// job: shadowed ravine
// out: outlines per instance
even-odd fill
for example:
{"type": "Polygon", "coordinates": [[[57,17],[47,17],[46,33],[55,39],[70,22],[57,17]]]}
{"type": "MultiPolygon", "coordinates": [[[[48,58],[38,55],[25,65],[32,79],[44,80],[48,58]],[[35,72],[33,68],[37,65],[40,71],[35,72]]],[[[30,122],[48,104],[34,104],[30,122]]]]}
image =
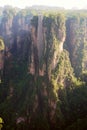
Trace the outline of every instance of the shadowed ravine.
{"type": "Polygon", "coordinates": [[[0,9],[0,70],[0,116],[4,121],[2,130],[78,130],[87,130],[87,11],[70,11],[55,9],[50,11],[50,9],[46,10],[41,10],[31,8],[27,8],[22,10],[10,8],[6,7],[0,9]]]}

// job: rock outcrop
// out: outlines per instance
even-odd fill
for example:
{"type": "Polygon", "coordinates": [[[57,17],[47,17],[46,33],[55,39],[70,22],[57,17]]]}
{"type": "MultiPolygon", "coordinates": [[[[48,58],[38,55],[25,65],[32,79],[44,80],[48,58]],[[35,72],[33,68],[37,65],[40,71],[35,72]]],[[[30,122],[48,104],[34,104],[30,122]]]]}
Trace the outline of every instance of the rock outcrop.
{"type": "Polygon", "coordinates": [[[86,47],[87,37],[87,18],[86,18],[83,16],[78,16],[76,17],[68,18],[66,22],[66,42],[68,49],[70,53],[70,57],[71,63],[74,69],[74,71],[76,75],[76,76],[80,76],[83,70],[85,71],[86,70],[85,65],[86,67],[86,60],[84,54],[84,50],[86,49],[85,45],[86,47]]]}
{"type": "MultiPolygon", "coordinates": [[[[87,60],[86,56],[87,44],[87,19],[83,18],[78,19],[78,17],[68,17],[65,20],[65,16],[60,13],[54,15],[49,13],[45,15],[39,13],[39,14],[34,16],[30,14],[23,12],[19,11],[19,12],[10,16],[5,11],[0,23],[0,34],[4,40],[4,45],[2,40],[0,40],[0,73],[3,69],[3,76],[2,81],[0,85],[0,97],[0,111],[6,120],[6,125],[7,130],[14,126],[14,129],[22,129],[22,124],[24,129],[36,129],[38,130],[43,128],[43,130],[48,129],[60,129],[64,128],[64,123],[69,121],[72,116],[71,111],[72,107],[70,106],[73,101],[71,102],[69,98],[69,94],[75,90],[75,86],[80,86],[84,84],[74,76],[73,69],[76,76],[79,77],[81,73],[87,69],[87,60]],[[13,124],[8,127],[9,121],[13,124]]],[[[74,118],[70,121],[72,122],[74,118]]]]}

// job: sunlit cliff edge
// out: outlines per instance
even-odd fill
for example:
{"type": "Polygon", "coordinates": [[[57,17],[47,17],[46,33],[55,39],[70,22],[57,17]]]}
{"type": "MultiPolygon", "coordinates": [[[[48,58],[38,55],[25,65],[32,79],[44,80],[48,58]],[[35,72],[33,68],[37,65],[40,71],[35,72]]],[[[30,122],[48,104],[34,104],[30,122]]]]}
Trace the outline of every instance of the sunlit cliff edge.
{"type": "MultiPolygon", "coordinates": [[[[65,11],[58,11],[57,13],[49,11],[45,11],[29,10],[29,9],[14,11],[16,10],[12,9],[4,9],[2,15],[1,13],[0,22],[0,68],[0,114],[3,118],[5,120],[5,124],[3,128],[13,130],[30,130],[48,130],[55,129],[53,130],[71,129],[73,123],[76,129],[75,123],[80,122],[83,120],[87,121],[86,117],[87,113],[86,107],[87,95],[87,90],[86,86],[87,82],[87,24],[87,16],[85,11],[80,12],[76,11],[71,12],[65,11]]],[[[84,126],[86,127],[86,122],[84,126]]]]}

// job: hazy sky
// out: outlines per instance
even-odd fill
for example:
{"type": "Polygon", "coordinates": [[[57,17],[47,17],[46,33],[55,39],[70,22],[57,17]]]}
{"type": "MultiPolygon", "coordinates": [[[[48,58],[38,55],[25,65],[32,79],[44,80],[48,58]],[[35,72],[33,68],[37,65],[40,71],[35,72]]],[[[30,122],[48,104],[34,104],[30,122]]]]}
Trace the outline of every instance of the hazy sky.
{"type": "Polygon", "coordinates": [[[55,6],[67,8],[69,9],[74,7],[81,8],[87,7],[87,0],[0,0],[0,6],[9,5],[16,6],[22,8],[26,7],[27,6],[38,5],[42,5],[55,6]]]}

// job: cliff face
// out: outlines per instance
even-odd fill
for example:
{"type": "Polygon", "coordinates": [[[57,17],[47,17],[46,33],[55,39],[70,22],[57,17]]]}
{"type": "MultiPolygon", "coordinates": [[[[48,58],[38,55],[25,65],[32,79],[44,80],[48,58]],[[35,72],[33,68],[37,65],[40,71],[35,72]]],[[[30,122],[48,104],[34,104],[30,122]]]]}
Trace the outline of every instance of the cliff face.
{"type": "MultiPolygon", "coordinates": [[[[75,89],[75,86],[80,86],[84,84],[77,80],[73,73],[73,68],[78,78],[82,70],[83,71],[86,70],[86,65],[87,61],[86,54],[86,47],[87,49],[86,40],[87,30],[86,23],[86,19],[69,18],[65,21],[64,15],[60,14],[55,15],[51,14],[44,15],[40,14],[35,16],[29,15],[16,14],[9,18],[5,11],[5,15],[2,18],[0,28],[0,34],[3,38],[5,42],[5,53],[3,53],[4,62],[0,60],[0,64],[5,64],[0,69],[3,68],[3,73],[1,78],[2,82],[1,81],[0,88],[2,93],[0,93],[0,111],[7,122],[6,126],[7,130],[13,128],[18,130],[22,128],[27,129],[36,129],[38,130],[43,128],[43,130],[48,129],[48,130],[52,128],[55,129],[61,129],[65,126],[65,122],[69,121],[72,116],[74,121],[74,111],[72,115],[71,114],[72,108],[71,104],[74,102],[72,98],[69,99],[69,94],[71,93],[73,95],[72,91],[75,89]],[[10,121],[12,125],[8,125],[10,121]],[[65,50],[64,47],[64,43],[65,45],[65,50]],[[84,50],[84,53],[81,52],[84,50]]],[[[0,59],[3,59],[1,56],[1,50],[0,53],[0,59]]],[[[76,107],[74,105],[73,109],[76,107]]]]}
{"type": "MultiPolygon", "coordinates": [[[[3,39],[0,39],[0,71],[3,71],[4,68],[4,51],[5,51],[5,45],[4,45],[4,42],[3,39]]],[[[1,76],[1,74],[0,75],[1,76]]],[[[0,73],[1,73],[1,72],[0,73]]]]}
{"type": "Polygon", "coordinates": [[[49,17],[45,17],[47,16],[43,17],[42,15],[37,16],[39,17],[36,16],[32,19],[31,26],[32,24],[31,28],[31,32],[32,46],[31,44],[32,52],[31,56],[32,58],[32,62],[34,62],[29,64],[31,64],[30,71],[34,70],[33,71],[32,73],[36,72],[37,73],[40,75],[43,75],[48,74],[50,77],[50,73],[51,75],[53,68],[54,70],[56,66],[61,53],[63,50],[63,44],[65,40],[65,24],[63,20],[62,22],[62,16],[59,16],[59,18],[57,18],[57,15],[55,19],[51,16],[49,17]],[[60,26],[58,22],[59,22],[58,20],[56,24],[54,19],[61,20],[61,25],[62,23],[61,27],[58,26],[60,26]],[[34,68],[31,67],[33,66],[34,68]],[[36,66],[36,70],[35,68],[36,66]]]}
{"type": "Polygon", "coordinates": [[[63,50],[63,44],[65,40],[65,26],[64,19],[62,22],[62,16],[59,16],[55,18],[51,17],[53,16],[47,17],[43,17],[42,15],[36,16],[33,18],[31,24],[30,23],[31,17],[27,16],[28,21],[27,23],[26,17],[17,15],[15,16],[10,18],[5,16],[2,18],[1,27],[1,32],[0,34],[4,39],[6,46],[6,50],[13,50],[9,52],[12,53],[18,53],[19,57],[26,55],[26,54],[23,53],[27,53],[27,57],[28,57],[30,57],[31,61],[29,61],[29,64],[31,64],[29,68],[29,72],[33,70],[34,71],[30,73],[34,73],[35,71],[36,63],[34,63],[34,58],[38,58],[35,60],[38,61],[38,65],[37,66],[39,67],[37,71],[41,74],[39,75],[44,75],[44,71],[46,71],[51,74],[51,71],[56,67],[59,57],[60,54],[63,50]],[[60,23],[59,23],[61,20],[61,26],[60,23]],[[28,56],[28,52],[29,52],[29,56],[28,56]],[[33,52],[36,51],[37,49],[37,52],[33,52]],[[34,68],[32,68],[33,65],[34,68]],[[38,54],[33,54],[36,53],[38,54]],[[48,62],[50,63],[47,63],[48,62]]]}
{"type": "Polygon", "coordinates": [[[86,70],[86,60],[84,54],[84,49],[85,51],[86,52],[85,48],[86,49],[85,45],[86,47],[87,37],[87,18],[79,16],[76,17],[68,18],[66,22],[66,34],[67,32],[66,37],[67,35],[66,39],[66,43],[68,47],[68,49],[70,53],[70,57],[72,66],[74,67],[75,73],[78,76],[80,76],[81,72],[86,70]]]}

